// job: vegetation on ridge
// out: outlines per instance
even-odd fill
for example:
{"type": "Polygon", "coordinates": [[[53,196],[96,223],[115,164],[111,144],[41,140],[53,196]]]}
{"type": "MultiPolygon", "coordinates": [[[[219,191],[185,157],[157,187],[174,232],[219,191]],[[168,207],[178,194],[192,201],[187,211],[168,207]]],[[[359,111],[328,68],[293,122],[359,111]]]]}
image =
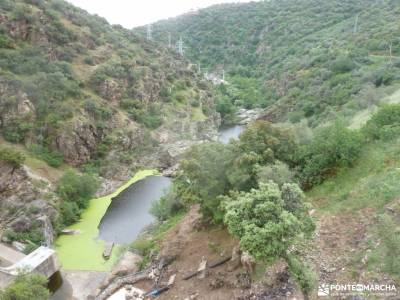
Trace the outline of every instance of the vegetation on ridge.
{"type": "MultiPolygon", "coordinates": [[[[153,24],[154,39],[166,45],[169,32],[176,39],[182,36],[186,47],[186,56],[195,63],[200,63],[204,71],[213,72],[220,76],[224,68],[229,85],[220,88],[220,102],[228,106],[227,98],[233,104],[246,107],[260,106],[269,108],[268,118],[297,122],[304,118],[308,119],[313,127],[328,120],[334,120],[337,116],[348,117],[370,105],[379,102],[383,94],[391,92],[390,86],[399,83],[400,49],[399,29],[397,21],[400,8],[397,2],[392,0],[377,1],[373,0],[330,1],[310,0],[274,0],[248,3],[226,4],[217,5],[153,24]]],[[[145,28],[139,28],[135,30],[143,35],[145,28]]]]}

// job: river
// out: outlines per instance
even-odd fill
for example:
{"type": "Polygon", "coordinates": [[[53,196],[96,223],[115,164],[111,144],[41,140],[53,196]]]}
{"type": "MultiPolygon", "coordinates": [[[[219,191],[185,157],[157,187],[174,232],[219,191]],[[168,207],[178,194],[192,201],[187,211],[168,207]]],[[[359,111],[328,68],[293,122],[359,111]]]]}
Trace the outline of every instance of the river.
{"type": "Polygon", "coordinates": [[[228,144],[231,139],[238,139],[239,136],[245,128],[245,125],[232,125],[234,126],[224,127],[220,128],[219,132],[218,141],[219,141],[224,144],[228,144]]]}
{"type": "Polygon", "coordinates": [[[116,197],[111,203],[101,221],[99,227],[99,237],[103,240],[120,244],[128,243],[135,240],[143,228],[155,221],[155,219],[149,212],[152,202],[159,199],[171,185],[171,179],[163,176],[149,176],[133,184],[116,197]]]}
{"type": "MultiPolygon", "coordinates": [[[[86,284],[97,276],[99,281],[118,259],[119,246],[134,241],[145,227],[156,220],[149,212],[152,202],[158,200],[172,184],[171,178],[156,175],[156,170],[146,170],[137,173],[131,180],[110,195],[100,198],[91,200],[89,206],[82,215],[81,221],[68,228],[77,230],[80,234],[72,235],[61,235],[56,242],[57,253],[64,269],[71,278],[66,278],[60,290],[51,299],[64,299],[66,294],[71,295],[72,287],[68,281],[74,282],[74,286],[79,282],[86,284]],[[106,261],[101,255],[106,242],[112,242],[117,245],[110,259],[106,261]]],[[[243,125],[220,128],[218,140],[226,145],[231,139],[237,139],[246,126],[243,125]]]]}

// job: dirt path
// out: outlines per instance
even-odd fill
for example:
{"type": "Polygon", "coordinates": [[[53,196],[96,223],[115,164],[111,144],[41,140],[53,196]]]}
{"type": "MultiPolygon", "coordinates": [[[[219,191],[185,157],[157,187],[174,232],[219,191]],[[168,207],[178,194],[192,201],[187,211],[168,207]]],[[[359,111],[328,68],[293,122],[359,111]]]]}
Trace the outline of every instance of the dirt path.
{"type": "Polygon", "coordinates": [[[336,215],[325,214],[320,216],[317,226],[316,237],[314,243],[316,251],[314,259],[320,283],[329,283],[350,280],[349,276],[352,271],[349,267],[352,258],[356,251],[362,251],[366,245],[367,235],[367,228],[371,222],[372,214],[371,210],[364,209],[356,213],[343,213],[336,215]]]}

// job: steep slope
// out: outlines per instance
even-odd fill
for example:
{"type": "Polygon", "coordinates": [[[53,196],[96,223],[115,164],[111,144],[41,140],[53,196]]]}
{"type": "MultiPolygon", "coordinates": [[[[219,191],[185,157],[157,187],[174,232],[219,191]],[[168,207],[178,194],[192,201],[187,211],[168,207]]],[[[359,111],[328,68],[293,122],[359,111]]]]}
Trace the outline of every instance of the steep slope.
{"type": "MultiPolygon", "coordinates": [[[[5,188],[0,191],[1,220],[7,229],[12,220],[45,214],[53,219],[58,202],[46,193],[53,194],[56,178],[52,169],[57,167],[62,174],[68,166],[109,180],[103,192],[113,189],[116,183],[128,179],[137,168],[168,168],[175,163],[178,155],[188,146],[201,140],[215,139],[220,116],[214,111],[213,89],[190,68],[189,64],[169,50],[146,41],[120,26],[111,26],[102,18],[93,16],[61,0],[52,1],[38,0],[15,1],[5,0],[0,2],[0,134],[4,139],[0,143],[23,152],[27,158],[26,164],[30,164],[29,170],[20,169],[16,172],[4,162],[0,162],[2,170],[12,169],[4,180],[5,188]],[[9,191],[15,188],[6,182],[20,185],[14,195],[18,201],[11,200],[9,191]],[[31,215],[29,209],[31,202],[40,199],[49,199],[34,207],[31,215]],[[38,179],[31,189],[30,184],[36,175],[38,179]],[[52,214],[47,214],[48,205],[52,207],[52,214]],[[32,164],[32,160],[39,160],[38,164],[32,164]]],[[[21,229],[29,231],[29,224],[21,229]]]]}
{"type": "Polygon", "coordinates": [[[198,112],[200,120],[208,119],[203,113],[212,114],[212,101],[210,93],[204,85],[200,85],[193,72],[187,69],[186,62],[175,58],[168,51],[146,43],[123,28],[110,26],[101,18],[92,16],[61,1],[48,2],[44,1],[4,1],[2,5],[1,15],[2,23],[1,76],[2,96],[1,128],[5,139],[14,142],[37,144],[50,150],[60,152],[68,163],[75,165],[85,163],[105,150],[106,143],[113,144],[111,132],[118,127],[125,127],[124,135],[129,137],[129,131],[137,131],[136,138],[143,137],[145,129],[153,129],[170,125],[166,117],[180,113],[189,118],[198,112]],[[127,126],[118,126],[126,122],[127,126]]]}
{"type": "MultiPolygon", "coordinates": [[[[219,5],[153,24],[154,39],[166,45],[170,32],[174,42],[181,36],[186,46],[186,56],[194,62],[198,62],[209,72],[213,72],[220,76],[223,68],[227,74],[226,78],[231,85],[221,88],[223,94],[238,104],[249,107],[256,106],[270,107],[267,111],[267,118],[273,120],[288,120],[295,122],[306,117],[315,125],[337,116],[350,116],[365,106],[382,98],[381,93],[390,93],[387,87],[399,82],[399,67],[400,43],[399,36],[400,28],[397,20],[400,8],[397,1],[355,0],[347,1],[297,0],[272,1],[219,5]]],[[[146,28],[140,28],[136,30],[144,34],[146,28]]]]}

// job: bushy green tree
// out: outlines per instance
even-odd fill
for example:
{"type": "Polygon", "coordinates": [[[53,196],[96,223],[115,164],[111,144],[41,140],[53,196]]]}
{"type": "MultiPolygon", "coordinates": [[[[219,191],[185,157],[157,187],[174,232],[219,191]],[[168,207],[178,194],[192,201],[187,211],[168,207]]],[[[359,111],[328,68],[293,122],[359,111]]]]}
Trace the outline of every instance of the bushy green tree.
{"type": "Polygon", "coordinates": [[[303,196],[299,189],[293,185],[289,185],[286,189],[280,190],[277,184],[271,182],[269,183],[260,185],[259,189],[253,189],[249,192],[239,192],[233,193],[229,196],[222,197],[225,212],[224,221],[227,226],[230,233],[236,236],[240,239],[240,246],[244,251],[248,251],[255,259],[263,261],[273,261],[280,257],[286,257],[288,248],[294,243],[296,237],[302,234],[310,234],[314,228],[313,222],[308,215],[303,200],[303,196]],[[296,203],[296,206],[290,205],[291,211],[287,209],[287,205],[284,200],[285,194],[289,191],[291,192],[290,203],[296,203]],[[296,199],[291,199],[295,195],[296,199]]]}
{"type": "Polygon", "coordinates": [[[89,201],[93,196],[97,189],[99,184],[96,178],[88,174],[81,175],[72,170],[69,170],[62,176],[57,185],[57,193],[62,200],[60,207],[60,217],[58,220],[58,225],[62,227],[70,225],[78,221],[80,217],[82,210],[87,207],[89,201]]]}
{"type": "Polygon", "coordinates": [[[62,176],[57,185],[57,192],[60,197],[65,201],[71,202],[75,202],[78,206],[81,209],[86,207],[90,198],[94,195],[98,187],[98,182],[93,176],[85,174],[80,175],[73,171],[69,170],[62,176]]]}
{"type": "Polygon", "coordinates": [[[246,153],[253,152],[260,156],[260,162],[266,164],[264,163],[272,162],[276,159],[289,163],[292,163],[297,146],[294,140],[294,136],[290,129],[277,126],[265,121],[259,120],[249,125],[241,135],[237,145],[242,153],[246,153]]]}
{"type": "Polygon", "coordinates": [[[323,128],[318,131],[311,142],[305,145],[300,149],[297,161],[298,177],[304,187],[308,188],[321,182],[330,175],[334,173],[337,168],[351,166],[353,162],[357,159],[361,151],[362,141],[360,134],[356,131],[351,130],[347,128],[341,122],[337,122],[332,125],[323,128]]]}
{"type": "Polygon", "coordinates": [[[219,208],[219,201],[218,196],[225,194],[229,191],[230,187],[229,181],[226,172],[232,160],[232,152],[229,146],[218,143],[205,143],[192,148],[186,152],[184,157],[180,165],[180,174],[174,183],[177,187],[178,195],[185,203],[196,202],[201,204],[201,208],[205,216],[212,217],[216,220],[221,220],[222,217],[219,208]]]}
{"type": "Polygon", "coordinates": [[[229,97],[225,96],[224,96],[219,99],[218,100],[216,104],[216,111],[219,112],[224,122],[228,124],[234,121],[235,114],[236,110],[236,108],[229,97]]]}
{"type": "Polygon", "coordinates": [[[47,280],[44,276],[37,274],[21,274],[16,277],[15,281],[7,287],[4,291],[0,291],[0,299],[5,300],[42,300],[49,299],[50,295],[49,290],[46,288],[47,280]]]}
{"type": "Polygon", "coordinates": [[[96,179],[92,176],[86,174],[80,175],[73,171],[69,170],[63,175],[58,183],[57,188],[57,192],[62,199],[68,201],[76,202],[81,209],[86,206],[87,202],[93,195],[96,191],[98,187],[98,183],[96,179]]]}

